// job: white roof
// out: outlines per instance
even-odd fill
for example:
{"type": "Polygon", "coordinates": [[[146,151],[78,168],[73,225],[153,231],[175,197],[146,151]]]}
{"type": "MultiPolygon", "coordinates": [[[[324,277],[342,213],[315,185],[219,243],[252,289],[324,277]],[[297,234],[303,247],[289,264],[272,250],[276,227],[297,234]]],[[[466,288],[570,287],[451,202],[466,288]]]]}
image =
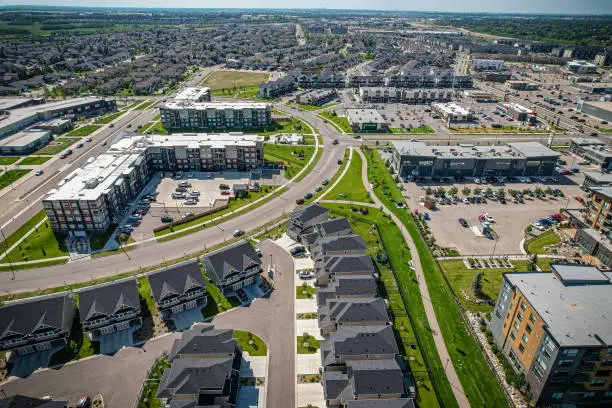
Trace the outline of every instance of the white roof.
{"type": "Polygon", "coordinates": [[[467,115],[471,113],[471,109],[466,108],[462,107],[454,102],[450,102],[448,103],[433,103],[432,105],[434,108],[444,112],[444,113],[448,114],[467,115]]]}
{"type": "Polygon", "coordinates": [[[161,105],[160,107],[168,109],[177,110],[190,109],[194,110],[221,109],[231,109],[235,110],[252,109],[265,109],[271,106],[267,103],[255,102],[198,102],[178,101],[176,102],[169,102],[161,105]]]}
{"type": "Polygon", "coordinates": [[[20,132],[19,132],[4,139],[0,140],[0,146],[26,146],[33,142],[38,140],[44,137],[48,137],[51,132],[47,130],[37,129],[32,129],[20,132]]]}
{"type": "Polygon", "coordinates": [[[210,88],[206,87],[186,87],[173,98],[177,101],[196,101],[201,98],[201,97],[210,93],[210,88]]]}

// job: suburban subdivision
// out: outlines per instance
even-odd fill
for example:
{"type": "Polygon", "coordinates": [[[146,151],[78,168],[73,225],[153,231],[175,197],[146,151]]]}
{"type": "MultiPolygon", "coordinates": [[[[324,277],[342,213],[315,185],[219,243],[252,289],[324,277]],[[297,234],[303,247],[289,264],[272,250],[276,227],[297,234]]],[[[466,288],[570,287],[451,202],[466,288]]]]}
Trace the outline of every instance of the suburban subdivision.
{"type": "Polygon", "coordinates": [[[0,12],[0,408],[255,408],[527,408],[584,408],[612,406],[612,88],[612,10],[606,2],[587,1],[580,4],[440,4],[412,12],[409,5],[334,3],[322,10],[290,1],[278,10],[256,2],[245,8],[197,8],[183,0],[171,5],[87,2],[75,6],[52,0],[41,7],[8,0],[0,12]]]}

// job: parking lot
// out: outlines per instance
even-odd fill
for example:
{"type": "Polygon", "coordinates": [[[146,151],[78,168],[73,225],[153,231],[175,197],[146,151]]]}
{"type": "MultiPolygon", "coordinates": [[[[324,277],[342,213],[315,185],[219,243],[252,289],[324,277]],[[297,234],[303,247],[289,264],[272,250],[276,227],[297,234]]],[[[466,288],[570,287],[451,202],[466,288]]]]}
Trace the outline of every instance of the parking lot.
{"type": "MultiPolygon", "coordinates": [[[[460,183],[450,180],[446,182],[433,182],[429,180],[417,183],[404,182],[404,195],[410,207],[429,214],[430,218],[428,224],[439,246],[456,249],[461,255],[475,255],[504,254],[517,254],[521,252],[519,244],[523,237],[525,227],[539,219],[560,211],[565,208],[580,208],[581,204],[574,197],[584,197],[585,192],[579,189],[584,179],[583,171],[594,171],[594,167],[586,165],[575,165],[581,172],[566,176],[555,173],[556,182],[550,179],[545,182],[512,182],[477,184],[470,178],[460,183]],[[436,204],[436,209],[428,210],[419,202],[421,197],[425,197],[428,186],[433,196],[438,188],[443,187],[447,193],[453,187],[458,189],[459,202],[455,204],[436,204]],[[466,187],[470,189],[469,196],[474,196],[474,189],[482,189],[482,196],[489,187],[493,193],[502,188],[506,193],[506,204],[502,204],[499,200],[494,201],[489,199],[485,204],[463,203],[462,198],[466,195],[461,192],[466,187]],[[523,191],[528,190],[534,191],[539,188],[545,191],[549,188],[562,190],[564,197],[553,197],[548,195],[543,198],[532,197],[525,193],[523,203],[515,203],[509,192],[513,190],[523,191]],[[479,217],[487,212],[493,219],[491,226],[497,238],[488,237],[475,233],[475,227],[479,222],[479,217]],[[465,219],[470,227],[463,227],[459,222],[459,218],[465,219]]],[[[563,156],[567,160],[573,156],[563,156]]]]}

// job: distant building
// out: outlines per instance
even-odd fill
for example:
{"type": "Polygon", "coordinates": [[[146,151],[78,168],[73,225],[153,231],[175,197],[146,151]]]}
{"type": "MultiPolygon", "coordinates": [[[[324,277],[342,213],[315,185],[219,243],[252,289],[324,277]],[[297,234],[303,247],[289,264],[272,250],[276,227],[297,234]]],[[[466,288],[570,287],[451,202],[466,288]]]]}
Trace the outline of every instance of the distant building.
{"type": "Polygon", "coordinates": [[[335,89],[316,89],[308,91],[296,95],[296,102],[300,104],[305,104],[318,106],[322,106],[336,97],[337,93],[335,89]]]}
{"type": "Polygon", "coordinates": [[[609,66],[612,62],[612,53],[605,52],[595,56],[594,60],[594,64],[598,66],[609,66]]]}
{"type": "Polygon", "coordinates": [[[263,98],[274,98],[293,92],[296,88],[296,78],[292,76],[288,76],[282,77],[276,80],[268,81],[259,85],[258,97],[263,98]]]}
{"type": "Polygon", "coordinates": [[[510,81],[506,81],[505,86],[507,90],[524,90],[528,91],[535,90],[539,89],[539,84],[525,81],[513,80],[508,80],[510,81]]]}
{"type": "Polygon", "coordinates": [[[612,371],[608,370],[612,346],[612,327],[608,318],[612,313],[612,273],[600,271],[592,266],[551,264],[551,273],[503,273],[503,280],[489,326],[496,344],[507,359],[515,372],[524,374],[527,390],[536,406],[581,406],[606,407],[612,405],[612,371]]]}
{"type": "Polygon", "coordinates": [[[575,138],[570,140],[569,151],[583,158],[593,164],[600,166],[601,170],[612,170],[612,150],[610,150],[604,142],[598,140],[583,138],[575,138]]]}
{"type": "Polygon", "coordinates": [[[479,59],[475,58],[477,59],[472,59],[471,66],[473,70],[480,71],[502,71],[505,67],[504,60],[492,59],[479,59]]]}
{"type": "Polygon", "coordinates": [[[461,122],[472,121],[474,118],[474,114],[471,108],[465,108],[453,102],[447,103],[434,103],[431,105],[433,110],[439,114],[445,121],[449,123],[454,122],[461,122]]]}
{"type": "Polygon", "coordinates": [[[37,129],[49,130],[54,134],[58,134],[63,133],[73,128],[72,120],[68,119],[58,118],[59,119],[54,119],[47,121],[39,123],[36,126],[37,129]]]}
{"type": "Polygon", "coordinates": [[[578,228],[573,240],[580,248],[588,254],[594,257],[604,266],[608,268],[612,268],[612,241],[610,232],[602,232],[592,228],[578,228]]]}
{"type": "Polygon", "coordinates": [[[587,190],[593,187],[603,187],[612,186],[612,174],[608,173],[596,172],[584,172],[584,180],[582,185],[582,189],[587,190]]]}
{"type": "Polygon", "coordinates": [[[612,102],[608,101],[600,102],[594,101],[590,101],[578,100],[576,111],[584,113],[597,118],[604,121],[612,122],[612,102]]]}
{"type": "Polygon", "coordinates": [[[262,262],[249,242],[244,241],[218,250],[208,254],[202,258],[202,261],[209,279],[221,290],[225,292],[235,291],[242,288],[259,282],[262,262]]]}
{"type": "Polygon", "coordinates": [[[329,209],[323,207],[317,203],[314,203],[297,210],[292,213],[291,218],[287,225],[286,234],[292,239],[296,241],[301,241],[302,236],[314,232],[314,226],[328,219],[328,215],[329,209]]]}
{"type": "Polygon", "coordinates": [[[591,63],[584,61],[575,60],[567,63],[567,67],[569,71],[579,74],[596,73],[597,71],[597,66],[591,63]]]}
{"type": "Polygon", "coordinates": [[[9,155],[25,155],[33,152],[45,146],[53,139],[50,131],[39,129],[32,129],[19,132],[4,139],[0,139],[0,154],[9,155]]]}
{"type": "Polygon", "coordinates": [[[354,132],[370,132],[385,131],[388,129],[388,125],[386,121],[376,109],[346,109],[345,114],[350,126],[354,132]]]}
{"type": "Polygon", "coordinates": [[[363,102],[386,103],[423,104],[428,104],[434,102],[446,102],[452,99],[453,89],[422,89],[406,88],[384,87],[359,87],[359,95],[363,102]]]}
{"type": "Polygon", "coordinates": [[[210,130],[221,129],[240,129],[263,128],[271,124],[271,106],[265,103],[255,102],[218,103],[214,102],[169,102],[159,106],[162,125],[166,129],[210,130]]]}
{"type": "Polygon", "coordinates": [[[535,113],[535,109],[527,108],[519,104],[515,103],[498,103],[497,110],[519,122],[534,124],[537,123],[537,118],[535,113]]]}
{"type": "Polygon", "coordinates": [[[186,87],[174,96],[173,100],[177,102],[211,102],[211,97],[210,88],[206,87],[186,87]]]}

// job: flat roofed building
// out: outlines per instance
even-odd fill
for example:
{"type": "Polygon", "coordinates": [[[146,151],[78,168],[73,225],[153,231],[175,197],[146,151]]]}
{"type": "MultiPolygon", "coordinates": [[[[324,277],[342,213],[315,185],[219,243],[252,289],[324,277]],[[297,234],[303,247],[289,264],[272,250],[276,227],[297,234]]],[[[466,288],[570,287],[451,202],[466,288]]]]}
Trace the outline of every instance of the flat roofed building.
{"type": "Polygon", "coordinates": [[[586,190],[592,187],[597,187],[612,186],[612,174],[608,173],[596,172],[584,172],[584,180],[582,186],[582,188],[586,190]]]}
{"type": "Polygon", "coordinates": [[[571,61],[567,63],[567,67],[569,71],[580,74],[589,73],[597,73],[597,66],[593,64],[586,61],[576,60],[575,61],[571,61]]]}
{"type": "Polygon", "coordinates": [[[187,87],[183,89],[173,97],[174,101],[179,102],[207,102],[211,101],[210,88],[206,87],[187,87]]]}
{"type": "Polygon", "coordinates": [[[576,110],[591,116],[601,119],[603,121],[612,122],[612,102],[608,101],[589,101],[579,100],[577,106],[576,110]]]}
{"type": "Polygon", "coordinates": [[[524,142],[510,143],[504,146],[475,146],[471,144],[461,144],[456,146],[438,145],[428,145],[423,142],[415,142],[393,141],[394,152],[391,160],[391,164],[401,177],[451,177],[456,176],[475,177],[498,176],[553,176],[556,161],[560,154],[536,142],[524,142]]]}
{"type": "Polygon", "coordinates": [[[577,265],[551,264],[551,273],[505,273],[489,327],[498,346],[517,373],[524,373],[528,391],[536,405],[541,406],[552,404],[572,404],[580,406],[611,406],[612,371],[608,370],[612,346],[612,326],[609,321],[612,310],[612,272],[605,272],[591,266],[577,265]]]}
{"type": "Polygon", "coordinates": [[[183,129],[198,130],[264,128],[272,123],[271,113],[272,113],[271,105],[266,103],[254,102],[169,102],[159,106],[162,124],[165,129],[183,129]]]}
{"type": "Polygon", "coordinates": [[[433,103],[431,106],[437,113],[441,115],[444,120],[448,122],[459,122],[472,121],[474,118],[474,114],[471,108],[465,108],[453,102],[449,102],[447,103],[433,103]]]}
{"type": "Polygon", "coordinates": [[[435,102],[446,102],[452,100],[453,90],[448,88],[432,89],[385,87],[359,87],[359,95],[363,102],[388,103],[423,104],[435,102]]]}
{"type": "Polygon", "coordinates": [[[497,110],[507,115],[520,122],[533,123],[537,123],[537,118],[535,113],[535,109],[528,108],[516,103],[498,103],[497,110]]]}
{"type": "Polygon", "coordinates": [[[389,127],[386,121],[376,109],[346,109],[345,114],[351,128],[356,132],[368,132],[385,130],[389,127]]]}
{"type": "Polygon", "coordinates": [[[56,119],[52,119],[48,121],[41,122],[36,125],[36,128],[40,129],[49,130],[53,133],[56,134],[62,133],[69,130],[73,127],[72,120],[63,118],[58,118],[56,119]]]}
{"type": "Polygon", "coordinates": [[[335,98],[337,95],[336,89],[316,89],[308,91],[296,95],[296,102],[300,104],[306,104],[310,105],[321,106],[335,98]]]}
{"type": "Polygon", "coordinates": [[[0,154],[11,155],[23,155],[31,153],[47,145],[52,139],[52,135],[51,131],[40,129],[32,129],[19,132],[6,138],[0,140],[0,154]]]}
{"type": "Polygon", "coordinates": [[[525,81],[515,80],[508,80],[510,81],[506,81],[505,85],[506,89],[517,90],[535,90],[539,89],[539,85],[537,83],[533,83],[525,81]]]}
{"type": "Polygon", "coordinates": [[[601,170],[612,170],[612,151],[605,142],[598,140],[582,138],[575,138],[570,140],[569,151],[583,158],[593,164],[600,166],[601,170]]]}
{"type": "Polygon", "coordinates": [[[504,64],[504,60],[494,59],[482,59],[474,58],[471,62],[471,66],[473,70],[482,71],[499,71],[505,68],[504,64]]]}
{"type": "Polygon", "coordinates": [[[241,133],[228,133],[224,134],[191,134],[155,135],[128,134],[111,146],[107,152],[89,160],[85,166],[74,171],[62,180],[57,188],[51,191],[42,201],[53,230],[59,232],[81,233],[88,232],[103,232],[113,222],[117,223],[129,202],[139,194],[155,171],[206,171],[230,169],[245,170],[263,166],[263,137],[255,135],[245,135],[241,133]]]}

